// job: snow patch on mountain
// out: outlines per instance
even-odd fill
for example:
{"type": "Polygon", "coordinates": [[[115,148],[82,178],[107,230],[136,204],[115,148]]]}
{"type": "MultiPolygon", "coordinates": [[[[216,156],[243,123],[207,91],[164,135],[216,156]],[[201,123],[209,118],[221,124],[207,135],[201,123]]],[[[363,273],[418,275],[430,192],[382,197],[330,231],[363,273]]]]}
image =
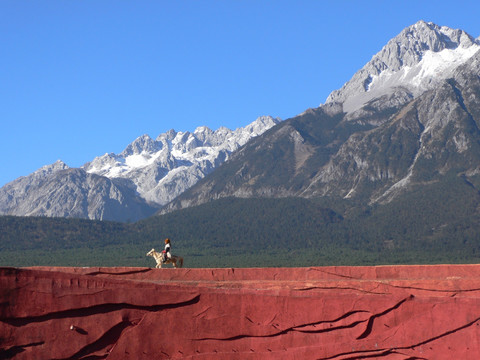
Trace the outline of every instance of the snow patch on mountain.
{"type": "Polygon", "coordinates": [[[416,93],[420,93],[428,89],[430,84],[440,78],[446,78],[450,76],[455,68],[464,63],[480,50],[480,45],[474,45],[468,48],[445,49],[439,52],[427,51],[420,62],[413,66],[407,66],[396,72],[387,69],[378,75],[373,75],[365,92],[372,92],[378,89],[403,86],[409,88],[416,93]]]}

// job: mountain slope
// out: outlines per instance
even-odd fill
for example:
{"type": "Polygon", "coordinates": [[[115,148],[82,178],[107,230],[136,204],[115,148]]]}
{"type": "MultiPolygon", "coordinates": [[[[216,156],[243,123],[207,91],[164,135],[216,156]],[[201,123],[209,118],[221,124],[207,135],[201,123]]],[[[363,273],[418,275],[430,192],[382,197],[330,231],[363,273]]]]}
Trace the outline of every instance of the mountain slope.
{"type": "Polygon", "coordinates": [[[470,62],[457,71],[457,77],[446,81],[436,89],[425,93],[409,103],[396,114],[384,125],[368,132],[361,132],[351,137],[345,142],[337,153],[314,179],[302,195],[309,196],[334,192],[337,196],[348,197],[368,193],[367,187],[370,187],[370,202],[387,200],[412,183],[419,183],[437,180],[450,171],[460,174],[475,174],[478,170],[480,158],[480,113],[478,112],[480,88],[480,80],[477,76],[480,52],[470,62]]]}

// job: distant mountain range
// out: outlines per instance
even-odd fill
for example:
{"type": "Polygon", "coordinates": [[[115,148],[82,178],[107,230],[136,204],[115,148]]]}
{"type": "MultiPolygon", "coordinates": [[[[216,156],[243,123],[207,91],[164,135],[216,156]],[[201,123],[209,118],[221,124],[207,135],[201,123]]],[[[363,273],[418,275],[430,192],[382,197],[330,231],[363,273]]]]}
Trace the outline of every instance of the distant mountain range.
{"type": "Polygon", "coordinates": [[[0,189],[0,214],[7,215],[32,216],[69,217],[121,221],[135,221],[152,215],[165,204],[204,177],[229,158],[230,154],[252,139],[281,121],[268,116],[263,116],[246,126],[233,131],[223,127],[213,131],[207,127],[198,127],[193,133],[170,131],[160,135],[154,140],[147,135],[143,135],[127,146],[123,152],[117,155],[112,153],[98,157],[79,168],[70,168],[61,161],[45,166],[28,176],[19,178],[7,184],[0,189]]]}
{"type": "Polygon", "coordinates": [[[262,117],[247,127],[233,131],[223,128],[214,132],[204,127],[198,128],[194,133],[169,131],[154,140],[145,135],[137,139],[120,154],[107,154],[97,158],[78,169],[70,169],[60,162],[45,167],[26,177],[17,179],[0,189],[0,214],[78,217],[108,220],[133,221],[146,217],[161,209],[162,213],[211,202],[224,197],[256,198],[261,197],[301,197],[329,202],[338,200],[345,203],[343,216],[349,211],[387,205],[407,198],[413,192],[427,191],[433,185],[456,179],[476,193],[480,187],[480,41],[462,31],[421,21],[403,30],[394,38],[340,89],[332,92],[324,104],[281,122],[270,117],[262,117]]]}

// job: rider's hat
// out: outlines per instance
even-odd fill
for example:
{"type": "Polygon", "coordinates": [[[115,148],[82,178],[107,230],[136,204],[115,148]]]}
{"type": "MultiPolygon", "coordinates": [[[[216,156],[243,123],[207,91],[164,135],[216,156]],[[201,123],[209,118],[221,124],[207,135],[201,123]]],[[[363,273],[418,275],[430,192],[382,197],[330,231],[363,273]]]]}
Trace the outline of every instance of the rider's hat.
{"type": "Polygon", "coordinates": [[[165,244],[170,243],[170,239],[168,238],[165,239],[165,244]]]}

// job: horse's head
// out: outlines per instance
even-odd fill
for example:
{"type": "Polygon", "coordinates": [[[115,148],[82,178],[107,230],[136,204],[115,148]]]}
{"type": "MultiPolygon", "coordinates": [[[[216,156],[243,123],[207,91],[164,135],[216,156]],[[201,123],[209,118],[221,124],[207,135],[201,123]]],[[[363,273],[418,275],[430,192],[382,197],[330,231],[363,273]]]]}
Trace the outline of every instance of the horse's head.
{"type": "Polygon", "coordinates": [[[153,248],[145,255],[148,256],[153,256],[153,254],[155,251],[155,249],[153,248]]]}

